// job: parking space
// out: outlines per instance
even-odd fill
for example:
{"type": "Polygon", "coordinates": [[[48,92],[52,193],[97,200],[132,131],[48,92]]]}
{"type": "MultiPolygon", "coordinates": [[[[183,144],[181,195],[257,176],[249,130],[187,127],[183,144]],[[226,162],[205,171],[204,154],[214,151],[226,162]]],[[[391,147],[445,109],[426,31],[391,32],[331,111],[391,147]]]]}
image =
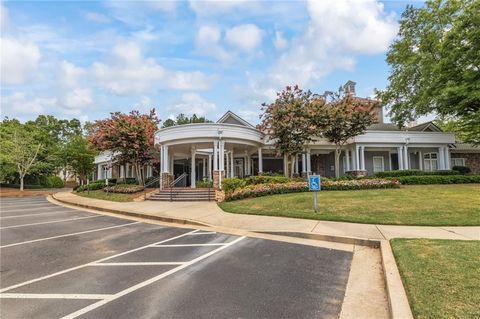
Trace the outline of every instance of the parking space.
{"type": "Polygon", "coordinates": [[[42,198],[2,200],[0,218],[1,318],[250,318],[337,318],[340,312],[352,258],[352,252],[218,233],[211,231],[171,227],[137,222],[54,205],[42,198]]]}

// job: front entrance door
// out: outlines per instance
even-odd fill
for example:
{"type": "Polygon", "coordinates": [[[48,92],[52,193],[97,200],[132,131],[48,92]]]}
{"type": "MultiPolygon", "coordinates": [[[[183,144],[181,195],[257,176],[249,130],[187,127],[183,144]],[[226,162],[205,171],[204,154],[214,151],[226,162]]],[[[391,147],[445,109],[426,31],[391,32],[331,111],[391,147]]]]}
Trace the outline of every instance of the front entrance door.
{"type": "Polygon", "coordinates": [[[244,163],[243,159],[235,159],[235,176],[240,177],[238,178],[243,178],[244,176],[244,163]]]}

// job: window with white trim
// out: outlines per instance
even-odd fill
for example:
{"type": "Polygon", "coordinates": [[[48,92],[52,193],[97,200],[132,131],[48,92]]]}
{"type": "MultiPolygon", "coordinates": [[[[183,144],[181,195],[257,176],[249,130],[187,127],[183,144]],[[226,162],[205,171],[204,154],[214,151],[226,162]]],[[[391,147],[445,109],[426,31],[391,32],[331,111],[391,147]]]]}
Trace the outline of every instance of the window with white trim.
{"type": "Polygon", "coordinates": [[[458,166],[465,166],[465,158],[451,158],[451,167],[458,166]]]}
{"type": "Polygon", "coordinates": [[[383,172],[384,170],[384,157],[382,156],[373,156],[373,171],[374,173],[379,172],[383,172]]]}
{"type": "Polygon", "coordinates": [[[423,157],[424,159],[424,170],[427,171],[434,171],[438,170],[438,153],[433,152],[431,153],[424,153],[423,157]]]}

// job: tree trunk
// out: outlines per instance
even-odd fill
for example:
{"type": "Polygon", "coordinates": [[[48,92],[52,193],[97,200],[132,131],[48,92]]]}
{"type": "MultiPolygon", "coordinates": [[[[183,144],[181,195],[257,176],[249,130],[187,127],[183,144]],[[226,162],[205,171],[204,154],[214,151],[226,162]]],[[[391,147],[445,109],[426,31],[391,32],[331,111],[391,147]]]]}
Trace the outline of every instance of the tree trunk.
{"type": "Polygon", "coordinates": [[[24,176],[20,175],[20,191],[24,191],[24,176]]]}
{"type": "Polygon", "coordinates": [[[335,151],[335,177],[340,177],[340,163],[341,147],[337,145],[335,151]]]}

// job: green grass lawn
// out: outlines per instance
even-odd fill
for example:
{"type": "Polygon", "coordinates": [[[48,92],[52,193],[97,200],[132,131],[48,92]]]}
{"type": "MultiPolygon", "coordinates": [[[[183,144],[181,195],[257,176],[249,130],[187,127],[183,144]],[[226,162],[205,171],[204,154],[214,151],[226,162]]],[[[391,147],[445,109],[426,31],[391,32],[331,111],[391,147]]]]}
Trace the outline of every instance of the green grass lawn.
{"type": "Polygon", "coordinates": [[[299,193],[276,195],[219,203],[220,207],[227,212],[234,213],[279,216],[311,219],[365,223],[404,225],[430,225],[434,226],[447,225],[480,225],[480,184],[458,184],[454,185],[421,185],[403,186],[398,189],[362,190],[350,191],[327,191],[319,192],[318,197],[320,212],[313,213],[313,206],[312,193],[299,193]]]}
{"type": "Polygon", "coordinates": [[[391,241],[393,250],[409,300],[415,318],[422,319],[430,318],[434,319],[449,318],[480,318],[480,241],[440,240],[416,239],[395,239],[391,241]]]}
{"type": "Polygon", "coordinates": [[[108,193],[108,194],[102,190],[93,190],[95,191],[91,191],[88,193],[87,191],[81,192],[74,192],[75,195],[91,198],[106,200],[120,202],[127,202],[132,201],[135,197],[139,196],[139,193],[133,194],[112,193],[108,193]]]}

